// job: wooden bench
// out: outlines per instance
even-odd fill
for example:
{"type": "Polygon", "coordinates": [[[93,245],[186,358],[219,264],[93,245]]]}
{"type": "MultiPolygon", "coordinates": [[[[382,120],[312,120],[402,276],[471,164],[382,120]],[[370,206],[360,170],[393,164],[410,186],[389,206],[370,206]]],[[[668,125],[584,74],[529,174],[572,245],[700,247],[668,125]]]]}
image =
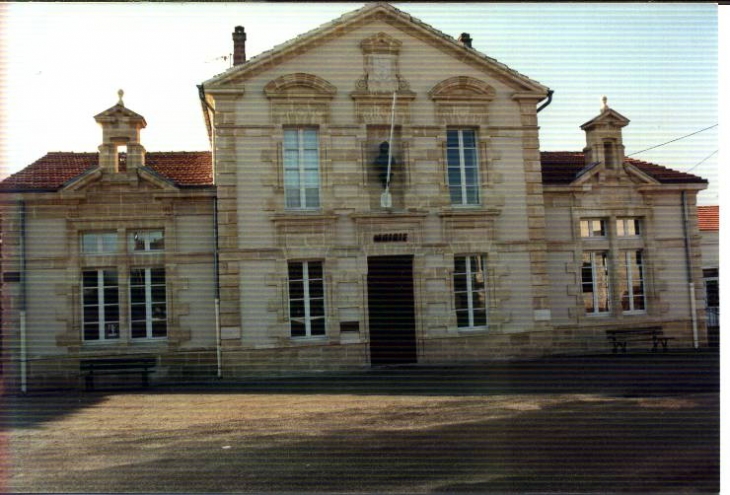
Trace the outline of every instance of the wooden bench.
{"type": "Polygon", "coordinates": [[[656,352],[661,344],[663,351],[667,351],[668,345],[668,341],[674,338],[665,336],[661,327],[644,327],[642,328],[633,328],[606,330],[606,334],[613,347],[612,352],[616,354],[620,348],[623,353],[627,352],[628,343],[651,343],[651,348],[652,352],[656,352]]]}
{"type": "Polygon", "coordinates": [[[104,358],[84,359],[80,361],[80,375],[85,377],[85,386],[86,390],[94,390],[94,376],[103,375],[134,374],[139,373],[142,377],[144,387],[149,387],[149,375],[157,365],[157,358],[144,356],[145,357],[104,358]]]}

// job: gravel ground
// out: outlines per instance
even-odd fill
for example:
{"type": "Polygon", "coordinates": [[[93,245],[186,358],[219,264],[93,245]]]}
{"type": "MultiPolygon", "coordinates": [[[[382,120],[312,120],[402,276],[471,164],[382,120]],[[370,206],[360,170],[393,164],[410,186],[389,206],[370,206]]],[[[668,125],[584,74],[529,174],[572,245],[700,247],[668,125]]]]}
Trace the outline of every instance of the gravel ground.
{"type": "Polygon", "coordinates": [[[157,387],[141,391],[51,393],[6,398],[4,428],[6,475],[1,492],[174,492],[499,493],[510,492],[607,493],[612,492],[715,493],[719,491],[719,421],[718,365],[715,357],[653,356],[634,358],[622,356],[456,367],[409,367],[348,374],[186,387],[157,387]]]}

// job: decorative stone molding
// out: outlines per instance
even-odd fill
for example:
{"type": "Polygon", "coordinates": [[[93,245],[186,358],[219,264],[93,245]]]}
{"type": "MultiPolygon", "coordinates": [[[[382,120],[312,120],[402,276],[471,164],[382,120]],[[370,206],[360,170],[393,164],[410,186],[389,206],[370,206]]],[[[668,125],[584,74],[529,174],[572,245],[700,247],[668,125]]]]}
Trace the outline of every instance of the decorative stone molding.
{"type": "Polygon", "coordinates": [[[286,248],[325,248],[328,244],[328,234],[331,230],[331,224],[337,220],[336,215],[315,213],[316,214],[302,213],[294,213],[288,214],[275,214],[270,217],[275,226],[276,230],[277,245],[286,248]]]}
{"type": "Polygon", "coordinates": [[[363,40],[360,44],[364,59],[364,75],[355,82],[355,90],[350,94],[355,102],[355,113],[359,123],[388,125],[391,121],[393,93],[397,93],[397,100],[395,112],[395,122],[400,125],[410,123],[410,102],[417,96],[410,89],[408,82],[399,74],[398,56],[402,42],[383,32],[380,32],[363,40]]]}
{"type": "Polygon", "coordinates": [[[363,213],[350,215],[357,227],[357,234],[358,244],[368,251],[375,249],[397,249],[404,248],[412,250],[414,245],[417,246],[421,244],[423,239],[423,222],[428,214],[419,212],[409,212],[394,214],[375,214],[363,213]],[[375,237],[389,234],[405,235],[405,241],[388,243],[376,242],[375,237]]]}
{"type": "Polygon", "coordinates": [[[476,238],[485,239],[494,239],[494,219],[501,214],[501,210],[496,208],[490,208],[486,209],[480,208],[481,209],[448,210],[442,211],[439,215],[442,219],[442,226],[443,230],[442,235],[444,239],[449,239],[453,241],[469,241],[476,238]]]}
{"type": "Polygon", "coordinates": [[[336,87],[327,81],[315,75],[304,73],[295,73],[282,76],[269,82],[264,88],[265,95],[270,100],[272,122],[278,124],[325,124],[329,122],[330,112],[329,104],[336,94],[336,87]]]}
{"type": "Polygon", "coordinates": [[[481,80],[467,76],[455,76],[442,81],[433,87],[429,92],[429,97],[435,102],[437,120],[446,125],[487,125],[488,103],[494,99],[496,92],[493,87],[481,80]]]}

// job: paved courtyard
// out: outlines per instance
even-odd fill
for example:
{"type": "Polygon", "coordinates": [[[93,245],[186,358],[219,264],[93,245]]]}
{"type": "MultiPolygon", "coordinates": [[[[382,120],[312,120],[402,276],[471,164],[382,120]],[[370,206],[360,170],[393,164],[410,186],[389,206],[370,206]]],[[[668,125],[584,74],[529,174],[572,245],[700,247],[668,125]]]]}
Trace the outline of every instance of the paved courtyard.
{"type": "Polygon", "coordinates": [[[715,493],[719,491],[719,365],[716,354],[681,354],[561,358],[519,363],[497,363],[447,367],[412,366],[345,374],[239,383],[201,384],[183,387],[154,387],[148,390],[56,393],[4,398],[4,492],[121,492],[500,493],[553,492],[715,493]]]}

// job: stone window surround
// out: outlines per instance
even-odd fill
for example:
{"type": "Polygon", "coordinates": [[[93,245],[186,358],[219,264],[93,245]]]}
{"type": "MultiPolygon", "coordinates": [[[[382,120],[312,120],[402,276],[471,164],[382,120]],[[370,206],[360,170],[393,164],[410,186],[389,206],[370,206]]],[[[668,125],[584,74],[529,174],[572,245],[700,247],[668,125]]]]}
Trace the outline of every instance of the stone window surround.
{"type": "MultiPolygon", "coordinates": [[[[452,275],[452,279],[454,283],[452,287],[452,294],[455,300],[457,294],[456,289],[456,265],[457,259],[463,259],[465,263],[465,272],[459,273],[466,276],[466,291],[468,304],[467,313],[470,322],[474,321],[474,310],[479,308],[475,308],[472,298],[474,293],[478,292],[482,293],[485,299],[484,303],[485,321],[485,325],[477,325],[471,324],[467,326],[459,326],[457,317],[457,327],[460,332],[473,331],[485,331],[489,328],[491,304],[490,291],[490,281],[487,257],[485,254],[466,253],[468,254],[455,254],[452,275]],[[471,275],[475,273],[475,268],[471,266],[471,262],[475,259],[481,264],[481,270],[484,275],[483,287],[479,290],[472,287],[471,282],[471,275]]],[[[458,309],[454,300],[454,313],[458,316],[458,309]]]]}
{"type": "Polygon", "coordinates": [[[653,261],[655,249],[652,232],[651,208],[646,206],[623,208],[573,208],[572,215],[576,242],[574,270],[577,288],[576,299],[577,316],[579,324],[588,324],[595,322],[596,316],[585,313],[582,291],[582,261],[584,252],[592,252],[605,251],[609,253],[609,284],[611,308],[608,313],[599,314],[600,319],[620,320],[624,317],[650,319],[658,314],[660,305],[657,299],[659,282],[654,276],[655,265],[653,261]],[[619,272],[623,265],[620,259],[621,255],[629,250],[642,251],[645,309],[636,311],[622,311],[621,306],[621,294],[619,294],[619,272]],[[581,238],[581,219],[604,219],[606,223],[606,236],[581,238]],[[642,234],[635,236],[625,236],[619,237],[616,228],[618,219],[639,219],[642,234]]]}
{"type": "Polygon", "coordinates": [[[168,315],[176,315],[177,292],[183,288],[184,282],[176,277],[172,253],[174,252],[174,222],[170,215],[139,219],[79,220],[71,221],[68,228],[69,252],[73,254],[69,265],[73,273],[69,273],[69,277],[77,282],[70,283],[69,299],[71,303],[71,313],[66,325],[66,331],[56,336],[57,345],[64,347],[78,347],[83,352],[84,348],[105,349],[112,351],[131,346],[146,349],[150,346],[176,346],[189,338],[189,332],[183,332],[179,327],[177,319],[168,315]],[[120,338],[104,342],[84,341],[82,337],[82,297],[81,274],[83,270],[112,268],[117,271],[119,279],[120,338]],[[129,318],[129,276],[130,268],[148,268],[158,266],[165,267],[166,276],[168,325],[167,338],[143,339],[132,339],[129,318]],[[128,251],[126,242],[118,243],[126,249],[117,249],[116,253],[97,255],[84,255],[80,250],[81,237],[84,232],[103,231],[107,232],[116,231],[118,239],[126,240],[128,233],[140,230],[162,230],[165,234],[165,251],[128,251]]]}

